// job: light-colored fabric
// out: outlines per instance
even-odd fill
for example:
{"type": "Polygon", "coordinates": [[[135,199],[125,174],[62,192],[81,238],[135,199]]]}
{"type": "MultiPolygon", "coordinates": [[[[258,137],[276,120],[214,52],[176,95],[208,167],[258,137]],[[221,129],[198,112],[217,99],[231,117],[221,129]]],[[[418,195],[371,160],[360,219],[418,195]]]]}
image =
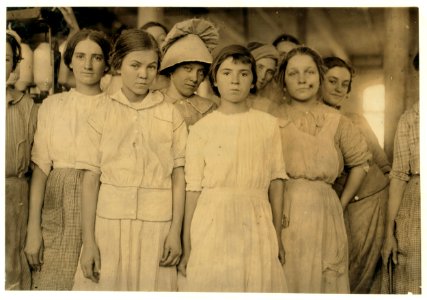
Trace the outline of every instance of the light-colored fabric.
{"type": "Polygon", "coordinates": [[[277,110],[278,104],[275,102],[270,100],[270,99],[263,97],[254,95],[250,95],[246,100],[248,107],[254,109],[262,111],[268,113],[272,114],[272,113],[276,108],[277,110]]]}
{"type": "Polygon", "coordinates": [[[286,181],[284,194],[285,204],[284,212],[285,226],[282,232],[282,238],[286,253],[286,263],[284,267],[290,292],[317,293],[349,293],[348,264],[348,247],[341,203],[331,185],[342,171],[344,163],[350,166],[365,165],[370,158],[367,146],[358,131],[354,129],[349,121],[338,113],[322,104],[318,103],[310,112],[297,111],[292,105],[283,104],[276,113],[281,118],[281,133],[285,163],[290,180],[286,181]]]}
{"type": "Polygon", "coordinates": [[[68,92],[52,95],[45,99],[39,109],[38,116],[37,128],[34,139],[34,144],[31,157],[33,162],[37,164],[42,171],[48,176],[51,168],[75,168],[77,145],[78,138],[85,133],[84,132],[88,118],[93,109],[98,103],[106,101],[106,94],[100,94],[93,96],[84,95],[73,89],[68,92]]]}
{"type": "Polygon", "coordinates": [[[44,246],[43,257],[43,263],[39,272],[32,272],[32,290],[71,290],[73,286],[73,282],[79,258],[82,243],[81,230],[81,194],[83,174],[81,170],[58,168],[50,172],[46,185],[46,190],[41,219],[41,227],[44,246]]]}
{"type": "Polygon", "coordinates": [[[272,45],[263,45],[251,51],[251,53],[256,61],[261,59],[264,58],[269,58],[273,59],[277,61],[279,60],[279,54],[275,47],[272,45]]]}
{"type": "Polygon", "coordinates": [[[393,165],[392,170],[390,173],[390,178],[396,178],[405,181],[409,180],[411,175],[420,174],[420,158],[419,135],[419,104],[417,103],[402,115],[399,121],[395,136],[394,144],[393,165]]]}
{"type": "Polygon", "coordinates": [[[169,103],[174,104],[181,114],[185,121],[187,128],[195,123],[203,117],[217,108],[217,105],[212,101],[206,98],[199,96],[195,94],[188,98],[180,100],[173,99],[167,95],[165,89],[162,92],[165,98],[165,101],[169,103]]]}
{"type": "Polygon", "coordinates": [[[272,221],[271,208],[268,201],[268,190],[271,180],[279,178],[287,178],[282,155],[277,119],[265,113],[251,109],[247,112],[227,115],[216,110],[191,127],[187,148],[185,172],[188,191],[201,191],[191,225],[191,244],[192,248],[187,268],[187,278],[179,289],[185,291],[261,292],[287,292],[286,282],[278,256],[277,236],[272,221]]]}
{"type": "Polygon", "coordinates": [[[169,221],[172,216],[172,183],[171,176],[173,168],[184,166],[185,148],[187,136],[187,130],[184,122],[178,110],[171,104],[165,102],[162,94],[158,91],[149,93],[141,103],[130,103],[120,89],[109,101],[96,106],[96,111],[89,118],[86,134],[79,143],[81,150],[76,164],[77,168],[90,170],[101,174],[101,185],[98,200],[97,214],[105,218],[118,219],[140,219],[152,221],[169,221]]]}
{"type": "Polygon", "coordinates": [[[114,220],[102,218],[97,215],[96,220],[95,236],[101,255],[101,266],[99,283],[94,283],[90,280],[85,278],[79,264],[75,279],[75,284],[72,290],[87,291],[177,291],[177,274],[176,267],[160,267],[159,263],[163,253],[165,239],[169,231],[170,226],[170,222],[150,222],[138,220],[114,220]]]}

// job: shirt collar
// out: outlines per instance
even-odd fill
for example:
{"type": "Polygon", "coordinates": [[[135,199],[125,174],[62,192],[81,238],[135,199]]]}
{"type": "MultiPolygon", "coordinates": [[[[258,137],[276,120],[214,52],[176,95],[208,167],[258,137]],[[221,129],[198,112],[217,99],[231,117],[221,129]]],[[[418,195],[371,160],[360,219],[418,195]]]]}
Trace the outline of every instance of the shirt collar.
{"type": "Polygon", "coordinates": [[[176,104],[180,102],[180,101],[184,101],[190,104],[195,110],[201,114],[207,113],[206,112],[210,109],[211,109],[214,104],[214,102],[210,101],[210,100],[197,95],[198,94],[193,94],[193,95],[187,98],[181,99],[182,100],[175,99],[167,95],[166,91],[168,91],[165,89],[161,92],[169,99],[170,99],[169,103],[176,104]]]}
{"type": "Polygon", "coordinates": [[[147,109],[151,107],[155,106],[163,102],[164,98],[162,94],[158,91],[149,91],[145,98],[141,101],[137,102],[130,102],[127,98],[122,91],[122,88],[115,93],[111,96],[112,100],[116,101],[133,109],[138,110],[147,109]]]}
{"type": "Polygon", "coordinates": [[[23,98],[25,94],[23,93],[18,92],[14,90],[7,90],[6,96],[7,98],[7,104],[12,105],[14,105],[20,102],[23,98]]]}

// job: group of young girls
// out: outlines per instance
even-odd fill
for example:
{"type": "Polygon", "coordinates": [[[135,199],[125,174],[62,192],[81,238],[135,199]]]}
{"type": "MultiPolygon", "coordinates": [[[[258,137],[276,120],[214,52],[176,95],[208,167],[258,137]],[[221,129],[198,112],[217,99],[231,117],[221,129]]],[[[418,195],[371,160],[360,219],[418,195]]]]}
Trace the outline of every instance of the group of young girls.
{"type": "MultiPolygon", "coordinates": [[[[100,32],[84,28],[69,38],[63,60],[75,77],[75,89],[47,97],[39,108],[36,131],[36,108],[28,97],[7,88],[6,192],[7,212],[6,289],[244,292],[338,293],[369,292],[375,273],[384,234],[384,220],[388,181],[384,174],[390,171],[390,165],[371,132],[360,130],[353,124],[359,122],[340,114],[338,103],[350,92],[352,69],[338,58],[323,60],[313,49],[302,46],[290,50],[279,64],[276,83],[284,92],[284,98],[268,113],[251,107],[257,100],[257,62],[249,49],[239,45],[230,45],[211,53],[218,43],[218,31],[212,23],[201,19],[191,19],[175,24],[160,46],[151,34],[141,29],[127,29],[116,40],[112,48],[107,38],[100,32]],[[101,90],[101,80],[111,67],[121,79],[120,88],[110,95],[101,90]],[[205,77],[219,102],[195,94],[205,77]],[[169,78],[168,87],[152,89],[159,72],[169,78]],[[372,215],[363,217],[377,220],[375,224],[360,225],[359,216],[367,212],[372,215]],[[361,252],[359,246],[366,235],[375,246],[361,252]],[[28,186],[25,174],[30,168],[30,150],[33,167],[28,201],[28,186]],[[339,189],[333,186],[345,169],[346,179],[339,189]],[[370,175],[376,183],[364,183],[370,175]]],[[[13,35],[7,34],[7,72],[13,70],[20,58],[19,45],[13,35]]]]}

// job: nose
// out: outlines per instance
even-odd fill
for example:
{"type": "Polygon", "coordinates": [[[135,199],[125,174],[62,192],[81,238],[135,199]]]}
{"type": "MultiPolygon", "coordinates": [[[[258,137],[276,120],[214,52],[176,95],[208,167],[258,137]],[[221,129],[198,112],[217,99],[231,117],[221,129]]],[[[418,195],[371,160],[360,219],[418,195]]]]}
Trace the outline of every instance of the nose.
{"type": "Polygon", "coordinates": [[[192,82],[194,83],[197,82],[198,78],[198,71],[194,69],[193,70],[192,69],[190,73],[189,71],[189,74],[188,79],[192,82]]]}
{"type": "Polygon", "coordinates": [[[344,90],[341,84],[340,83],[336,83],[335,87],[335,91],[339,93],[343,93],[344,91],[344,90]]]}
{"type": "Polygon", "coordinates": [[[147,71],[146,67],[140,67],[138,71],[138,77],[143,78],[147,78],[147,71]]]}
{"type": "Polygon", "coordinates": [[[239,84],[239,74],[235,73],[233,75],[232,73],[231,79],[231,83],[234,84],[239,84]]]}
{"type": "Polygon", "coordinates": [[[257,73],[258,81],[264,81],[266,77],[266,72],[267,74],[266,70],[262,70],[257,73]]]}
{"type": "Polygon", "coordinates": [[[305,83],[306,81],[306,77],[304,73],[299,73],[298,78],[298,82],[301,83],[305,83]]]}
{"type": "Polygon", "coordinates": [[[84,64],[85,69],[89,69],[88,70],[92,69],[92,58],[90,57],[86,57],[85,62],[85,66],[84,64]]]}

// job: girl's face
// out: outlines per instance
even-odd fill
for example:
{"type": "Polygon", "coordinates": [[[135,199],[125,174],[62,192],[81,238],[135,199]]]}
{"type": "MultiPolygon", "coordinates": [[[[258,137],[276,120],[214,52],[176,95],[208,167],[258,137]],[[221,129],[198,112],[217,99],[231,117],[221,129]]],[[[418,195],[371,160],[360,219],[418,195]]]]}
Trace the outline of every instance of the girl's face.
{"type": "Polygon", "coordinates": [[[6,44],[6,81],[8,80],[11,73],[12,73],[13,65],[13,51],[11,46],[7,41],[6,44]]]}
{"type": "Polygon", "coordinates": [[[320,80],[320,76],[316,65],[314,61],[311,56],[303,54],[298,54],[289,59],[287,67],[285,71],[285,83],[286,89],[290,97],[294,100],[298,101],[305,102],[317,99],[317,94],[319,90],[320,80]]]}
{"type": "Polygon", "coordinates": [[[258,90],[258,91],[263,89],[273,78],[276,68],[276,60],[275,60],[271,58],[262,58],[256,61],[257,81],[256,85],[258,90]]]}
{"type": "Polygon", "coordinates": [[[325,75],[325,79],[322,84],[322,93],[324,101],[329,104],[335,106],[340,104],[345,98],[348,93],[348,89],[350,84],[351,79],[351,75],[348,69],[344,67],[333,67],[327,71],[325,75]]]}
{"type": "Polygon", "coordinates": [[[148,92],[150,86],[157,74],[158,54],[153,50],[139,50],[128,53],[123,59],[120,70],[123,84],[122,91],[130,101],[138,101],[143,99],[148,92]]]}
{"type": "Polygon", "coordinates": [[[232,57],[228,57],[220,66],[217,72],[216,76],[215,85],[217,86],[219,93],[221,97],[221,101],[226,101],[234,103],[238,103],[246,100],[249,94],[250,90],[254,85],[252,84],[253,76],[250,64],[245,64],[239,61],[234,61],[232,57]]]}
{"type": "Polygon", "coordinates": [[[165,30],[161,27],[157,26],[152,26],[148,28],[145,31],[149,33],[154,37],[157,42],[159,47],[161,47],[162,43],[164,42],[166,35],[166,34],[165,30]]]}
{"type": "Polygon", "coordinates": [[[279,53],[281,60],[286,56],[288,52],[297,47],[299,46],[290,41],[283,41],[279,43],[278,43],[276,47],[276,48],[279,53]]]}
{"type": "Polygon", "coordinates": [[[81,85],[90,86],[99,85],[99,83],[106,70],[106,65],[104,56],[101,47],[95,42],[89,39],[79,41],[74,50],[70,65],[73,71],[76,81],[76,85],[81,85]]]}
{"type": "Polygon", "coordinates": [[[204,78],[204,66],[199,63],[189,63],[178,66],[171,75],[171,82],[180,94],[185,97],[189,97],[194,94],[197,89],[204,78]]]}

